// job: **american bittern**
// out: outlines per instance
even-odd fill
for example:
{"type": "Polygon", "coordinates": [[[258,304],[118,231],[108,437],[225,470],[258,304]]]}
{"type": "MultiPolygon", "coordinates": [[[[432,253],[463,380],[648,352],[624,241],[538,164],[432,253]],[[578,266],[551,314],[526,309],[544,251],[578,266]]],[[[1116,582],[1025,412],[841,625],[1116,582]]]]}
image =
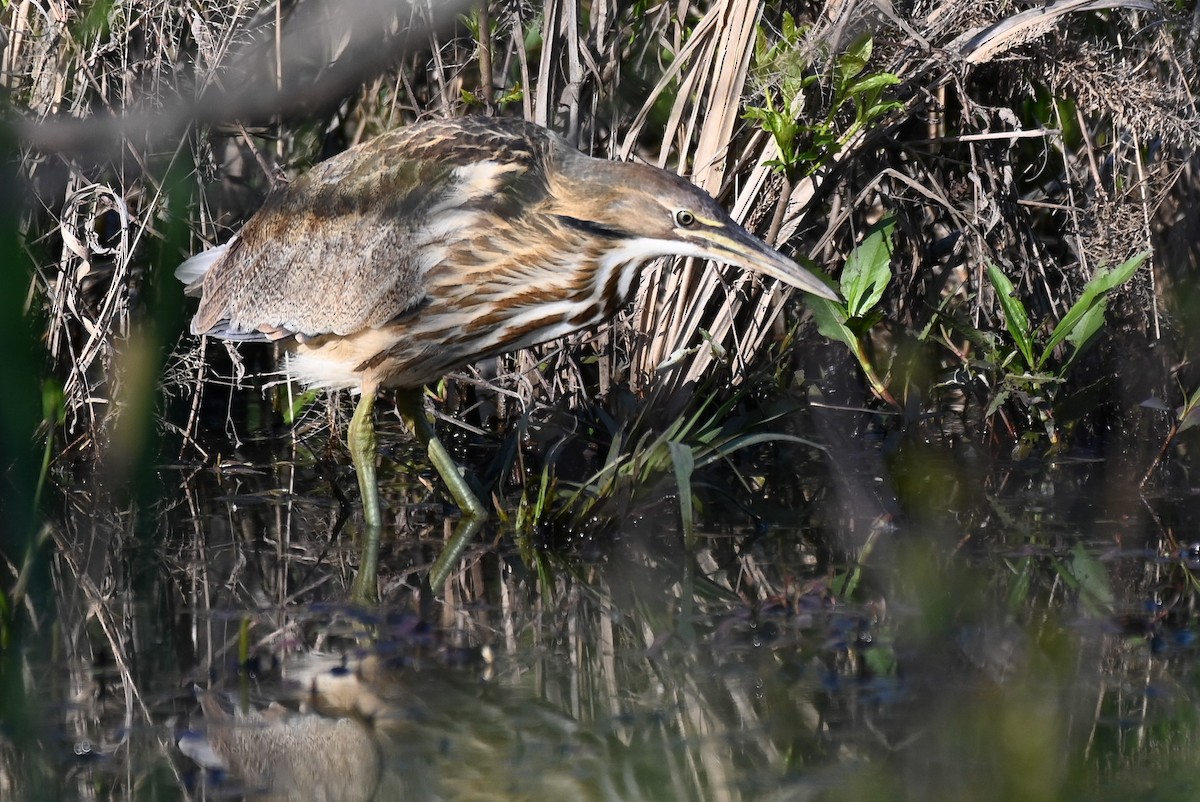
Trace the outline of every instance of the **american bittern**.
{"type": "MultiPolygon", "coordinates": [[[[375,470],[376,444],[371,411],[379,388],[398,387],[399,409],[424,445],[466,520],[483,520],[485,510],[434,433],[421,405],[421,387],[468,363],[563,336],[612,317],[630,297],[642,264],[661,256],[699,257],[756,271],[827,299],[838,297],[824,283],[735,224],[710,196],[677,175],[646,165],[590,158],[542,127],[519,120],[468,118],[425,122],[387,133],[323,162],[272,196],[229,243],[187,260],[176,273],[201,300],[191,332],[235,340],[281,340],[289,347],[288,372],[302,383],[323,388],[360,388],[361,396],[348,430],[348,443],[360,487],[368,536],[356,592],[373,593],[381,517],[375,470]]],[[[430,578],[436,583],[445,563],[440,560],[430,578]]]]}

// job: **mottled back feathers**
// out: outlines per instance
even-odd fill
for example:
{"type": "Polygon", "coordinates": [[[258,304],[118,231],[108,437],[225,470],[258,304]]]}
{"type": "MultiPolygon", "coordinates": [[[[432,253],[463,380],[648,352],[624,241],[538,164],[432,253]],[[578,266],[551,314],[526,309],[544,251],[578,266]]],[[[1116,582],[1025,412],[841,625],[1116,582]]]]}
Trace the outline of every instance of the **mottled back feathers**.
{"type": "MultiPolygon", "coordinates": [[[[424,303],[426,270],[446,255],[444,245],[495,216],[510,220],[547,194],[542,162],[555,143],[546,129],[517,121],[470,118],[454,121],[434,121],[388,133],[322,163],[273,195],[217,258],[205,253],[193,259],[211,261],[203,278],[201,306],[193,322],[192,331],[242,339],[275,338],[290,335],[349,334],[367,327],[377,327],[424,303]]],[[[191,259],[178,270],[184,276],[197,267],[191,259]]]]}

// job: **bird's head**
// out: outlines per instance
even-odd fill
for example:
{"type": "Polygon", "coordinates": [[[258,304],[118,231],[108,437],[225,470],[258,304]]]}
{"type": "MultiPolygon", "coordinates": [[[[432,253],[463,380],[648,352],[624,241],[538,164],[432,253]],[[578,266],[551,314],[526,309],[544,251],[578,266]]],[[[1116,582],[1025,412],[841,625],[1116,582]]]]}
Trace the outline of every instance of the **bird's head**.
{"type": "Polygon", "coordinates": [[[648,165],[607,161],[581,156],[560,161],[562,168],[555,181],[555,193],[564,212],[603,233],[624,239],[623,250],[648,259],[664,256],[689,256],[721,262],[772,277],[804,291],[831,300],[839,300],[837,293],[820,279],[735,223],[709,194],[677,175],[648,165]]]}

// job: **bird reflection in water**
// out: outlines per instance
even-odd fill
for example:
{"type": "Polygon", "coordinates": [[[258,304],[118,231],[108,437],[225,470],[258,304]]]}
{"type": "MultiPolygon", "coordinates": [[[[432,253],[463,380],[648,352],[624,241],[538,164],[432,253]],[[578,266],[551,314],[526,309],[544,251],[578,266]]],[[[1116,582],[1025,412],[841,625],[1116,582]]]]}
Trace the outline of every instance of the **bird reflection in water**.
{"type": "Polygon", "coordinates": [[[200,696],[203,736],[190,734],[180,741],[180,749],[202,767],[228,772],[219,792],[245,793],[251,799],[275,802],[362,802],[366,800],[469,800],[639,798],[635,776],[624,757],[624,747],[518,688],[486,682],[488,667],[409,671],[394,669],[375,656],[348,662],[342,657],[307,655],[288,665],[289,681],[299,698],[294,713],[275,703],[265,711],[242,714],[227,713],[213,691],[200,696]]]}

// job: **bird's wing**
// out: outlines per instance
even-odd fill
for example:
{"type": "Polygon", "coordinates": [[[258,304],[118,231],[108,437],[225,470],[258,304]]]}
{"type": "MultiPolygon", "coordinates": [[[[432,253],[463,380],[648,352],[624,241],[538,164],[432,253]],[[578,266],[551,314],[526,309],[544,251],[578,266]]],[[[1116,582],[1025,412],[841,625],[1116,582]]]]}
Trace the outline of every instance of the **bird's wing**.
{"type": "Polygon", "coordinates": [[[481,142],[452,127],[444,139],[408,129],[385,135],[320,164],[272,197],[210,264],[203,278],[202,301],[192,326],[194,332],[241,339],[274,338],[289,335],[347,334],[381,325],[425,302],[425,272],[445,257],[448,246],[467,231],[518,215],[521,205],[537,201],[547,189],[532,150],[482,149],[481,142]]]}

